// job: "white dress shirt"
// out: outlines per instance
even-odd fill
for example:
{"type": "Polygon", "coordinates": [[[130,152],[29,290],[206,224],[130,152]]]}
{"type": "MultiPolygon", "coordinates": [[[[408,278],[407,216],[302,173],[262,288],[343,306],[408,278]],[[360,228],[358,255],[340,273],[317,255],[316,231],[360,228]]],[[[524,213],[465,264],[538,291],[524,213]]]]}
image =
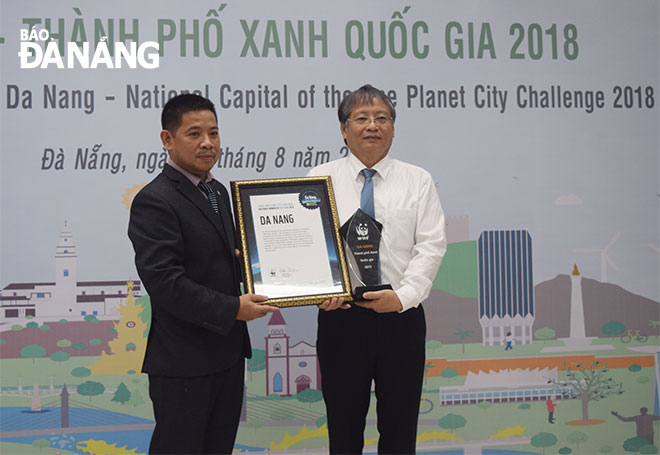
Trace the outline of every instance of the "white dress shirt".
{"type": "MultiPolygon", "coordinates": [[[[433,179],[427,171],[419,167],[386,156],[371,168],[377,171],[373,177],[375,217],[383,226],[380,248],[381,283],[391,284],[402,304],[402,311],[418,306],[429,294],[443,256],[446,251],[445,218],[433,179]]],[[[340,224],[344,224],[360,206],[360,199],[365,177],[359,172],[366,167],[350,152],[347,157],[320,165],[310,170],[308,176],[330,176],[335,196],[340,224]]],[[[351,283],[360,283],[351,270],[351,283]]]]}

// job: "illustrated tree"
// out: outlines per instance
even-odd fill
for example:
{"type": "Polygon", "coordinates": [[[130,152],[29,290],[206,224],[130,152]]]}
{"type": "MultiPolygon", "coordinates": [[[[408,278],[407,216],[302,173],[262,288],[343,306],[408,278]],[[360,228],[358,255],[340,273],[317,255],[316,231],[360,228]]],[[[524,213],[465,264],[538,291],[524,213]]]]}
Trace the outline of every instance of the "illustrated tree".
{"type": "Polygon", "coordinates": [[[616,321],[609,321],[603,325],[601,329],[603,334],[613,336],[619,335],[625,331],[625,326],[623,323],[616,321]]]}
{"type": "Polygon", "coordinates": [[[45,324],[44,324],[38,328],[41,330],[46,331],[50,330],[51,327],[49,325],[45,324]]]}
{"type": "Polygon", "coordinates": [[[31,321],[32,322],[28,322],[26,325],[27,328],[37,328],[39,326],[37,322],[31,321]]]}
{"type": "Polygon", "coordinates": [[[266,351],[261,349],[252,349],[252,358],[248,360],[247,365],[247,369],[250,374],[250,381],[252,381],[252,373],[256,371],[260,371],[266,369],[266,358],[265,360],[266,351]]]}
{"type": "Polygon", "coordinates": [[[659,449],[655,446],[650,444],[645,445],[647,446],[642,446],[639,451],[640,454],[645,455],[652,455],[657,454],[659,453],[659,449]]]}
{"type": "Polygon", "coordinates": [[[123,405],[131,399],[131,393],[122,381],[118,386],[115,392],[111,401],[120,403],[123,405]]]}
{"type": "Polygon", "coordinates": [[[485,410],[490,408],[493,407],[493,403],[489,402],[491,401],[484,400],[484,401],[479,402],[477,406],[479,409],[483,409],[485,410]]]}
{"type": "Polygon", "coordinates": [[[64,348],[70,347],[72,346],[72,342],[70,340],[66,339],[61,339],[56,342],[57,347],[64,348]]]}
{"type": "Polygon", "coordinates": [[[102,344],[102,340],[101,340],[97,338],[93,338],[91,339],[90,339],[88,344],[91,346],[98,346],[102,344]]]}
{"type": "Polygon", "coordinates": [[[35,448],[39,449],[40,454],[44,448],[46,448],[50,447],[50,441],[46,439],[42,438],[41,438],[34,440],[31,445],[35,448]]]}
{"type": "Polygon", "coordinates": [[[91,401],[92,397],[104,393],[105,389],[104,385],[98,382],[92,381],[87,381],[77,386],[77,394],[84,396],[89,396],[91,401]]]}
{"type": "Polygon", "coordinates": [[[542,451],[545,455],[545,448],[553,446],[558,442],[557,436],[551,433],[544,432],[540,432],[535,435],[531,438],[530,442],[532,446],[542,448],[542,451]]]}
{"type": "Polygon", "coordinates": [[[11,330],[14,331],[19,331],[23,329],[23,327],[21,325],[15,324],[11,326],[11,330]]]}
{"type": "Polygon", "coordinates": [[[455,430],[463,427],[467,424],[467,420],[461,415],[455,414],[450,413],[438,420],[438,427],[449,430],[455,430]]]}
{"type": "Polygon", "coordinates": [[[589,422],[589,403],[592,401],[600,401],[611,395],[619,395],[623,393],[622,384],[615,381],[611,376],[610,370],[601,365],[599,361],[594,361],[588,368],[579,363],[572,367],[566,368],[566,379],[562,380],[554,379],[548,382],[554,384],[562,393],[567,395],[571,398],[579,399],[581,403],[582,422],[589,422]]]}
{"type": "Polygon", "coordinates": [[[57,351],[50,355],[50,359],[55,362],[58,362],[61,366],[61,363],[70,359],[70,354],[64,351],[57,351]]]}
{"type": "Polygon", "coordinates": [[[629,452],[638,453],[641,449],[649,444],[646,439],[639,436],[635,436],[635,437],[625,440],[622,446],[625,451],[629,452]]]}
{"type": "Polygon", "coordinates": [[[588,437],[586,433],[580,432],[573,432],[567,435],[567,441],[571,443],[571,444],[575,444],[578,449],[579,449],[581,443],[587,442],[588,438],[588,437]]]}
{"type": "Polygon", "coordinates": [[[100,322],[96,316],[94,315],[86,315],[84,318],[84,320],[92,323],[96,323],[100,322]]]}
{"type": "Polygon", "coordinates": [[[470,330],[457,329],[454,333],[454,335],[459,337],[461,339],[462,349],[463,354],[465,351],[465,338],[468,338],[472,336],[472,331],[470,330]]]}
{"type": "Polygon", "coordinates": [[[320,401],[322,398],[322,392],[315,389],[308,388],[295,395],[297,400],[303,403],[309,403],[310,409],[312,403],[320,401]]]}
{"type": "Polygon", "coordinates": [[[559,449],[558,453],[562,455],[572,454],[572,449],[568,447],[563,447],[559,449]]]}
{"type": "Polygon", "coordinates": [[[452,368],[445,368],[440,372],[440,376],[444,378],[450,379],[456,377],[458,374],[457,370],[456,370],[452,368]]]}
{"type": "Polygon", "coordinates": [[[83,378],[91,375],[91,370],[85,367],[79,367],[72,370],[71,374],[75,377],[83,378]]]}
{"type": "Polygon", "coordinates": [[[65,318],[61,319],[58,322],[61,324],[66,324],[68,322],[67,319],[63,319],[65,318]]]}
{"type": "Polygon", "coordinates": [[[135,407],[145,404],[145,401],[143,396],[139,389],[135,389],[131,394],[130,398],[128,402],[134,406],[135,407]]]}
{"type": "Polygon", "coordinates": [[[633,364],[629,366],[628,369],[630,372],[638,372],[642,370],[642,368],[640,365],[636,364],[633,364]]]}
{"type": "Polygon", "coordinates": [[[540,328],[534,332],[534,337],[537,339],[545,341],[555,338],[556,334],[555,330],[551,328],[547,327],[542,327],[544,328],[540,328]]]}
{"type": "Polygon", "coordinates": [[[40,358],[45,356],[47,352],[45,348],[39,345],[33,344],[35,345],[28,345],[23,347],[20,351],[21,357],[26,358],[31,358],[34,365],[36,358],[40,358]]]}
{"type": "Polygon", "coordinates": [[[72,349],[76,351],[82,351],[86,349],[87,347],[86,343],[82,342],[77,342],[72,345],[72,349]]]}

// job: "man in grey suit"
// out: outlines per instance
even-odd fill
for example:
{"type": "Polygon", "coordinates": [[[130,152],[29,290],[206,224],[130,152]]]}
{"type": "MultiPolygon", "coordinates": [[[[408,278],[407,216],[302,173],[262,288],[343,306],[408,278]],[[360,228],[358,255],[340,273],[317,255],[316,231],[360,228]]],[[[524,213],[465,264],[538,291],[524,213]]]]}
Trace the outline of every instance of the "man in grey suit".
{"type": "Polygon", "coordinates": [[[244,359],[252,354],[246,322],[279,309],[263,303],[268,297],[252,294],[240,295],[240,275],[234,241],[234,228],[227,189],[209,173],[219,157],[220,140],[215,108],[209,100],[193,94],[175,96],[165,105],[162,114],[160,139],[170,158],[162,172],[136,195],[132,205],[128,233],[134,247],[137,270],[151,299],[152,319],[142,372],[149,374],[149,392],[153,405],[156,424],[148,453],[231,453],[238,428],[244,385],[244,359]]]}

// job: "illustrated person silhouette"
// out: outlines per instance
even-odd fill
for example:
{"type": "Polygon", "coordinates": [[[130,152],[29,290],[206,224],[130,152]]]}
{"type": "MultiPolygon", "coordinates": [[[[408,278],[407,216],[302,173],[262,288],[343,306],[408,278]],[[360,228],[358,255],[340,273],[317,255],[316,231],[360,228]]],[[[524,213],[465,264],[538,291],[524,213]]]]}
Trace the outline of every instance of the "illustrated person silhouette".
{"type": "Polygon", "coordinates": [[[651,446],[654,444],[654,436],[653,421],[660,420],[660,416],[651,414],[648,414],[648,408],[644,407],[640,407],[640,415],[629,417],[624,417],[615,411],[610,412],[620,420],[624,422],[635,422],[636,426],[636,435],[647,440],[651,446]]]}
{"type": "Polygon", "coordinates": [[[547,410],[548,414],[548,421],[551,425],[555,423],[554,415],[554,411],[556,407],[556,403],[552,401],[552,397],[549,397],[546,401],[547,410]]]}
{"type": "Polygon", "coordinates": [[[513,349],[513,343],[514,339],[512,336],[511,332],[508,332],[504,340],[506,345],[505,349],[506,350],[504,351],[513,349]]]}

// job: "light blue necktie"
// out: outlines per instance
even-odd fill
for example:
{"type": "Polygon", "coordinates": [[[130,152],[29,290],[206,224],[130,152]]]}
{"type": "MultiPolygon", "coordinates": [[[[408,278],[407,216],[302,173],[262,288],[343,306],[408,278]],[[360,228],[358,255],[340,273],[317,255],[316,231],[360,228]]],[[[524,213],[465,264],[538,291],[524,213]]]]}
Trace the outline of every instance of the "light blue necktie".
{"type": "Polygon", "coordinates": [[[373,169],[364,168],[361,172],[365,179],[363,187],[361,194],[361,201],[360,206],[361,210],[370,216],[375,219],[374,198],[373,186],[373,182],[372,177],[377,171],[373,169]]]}

